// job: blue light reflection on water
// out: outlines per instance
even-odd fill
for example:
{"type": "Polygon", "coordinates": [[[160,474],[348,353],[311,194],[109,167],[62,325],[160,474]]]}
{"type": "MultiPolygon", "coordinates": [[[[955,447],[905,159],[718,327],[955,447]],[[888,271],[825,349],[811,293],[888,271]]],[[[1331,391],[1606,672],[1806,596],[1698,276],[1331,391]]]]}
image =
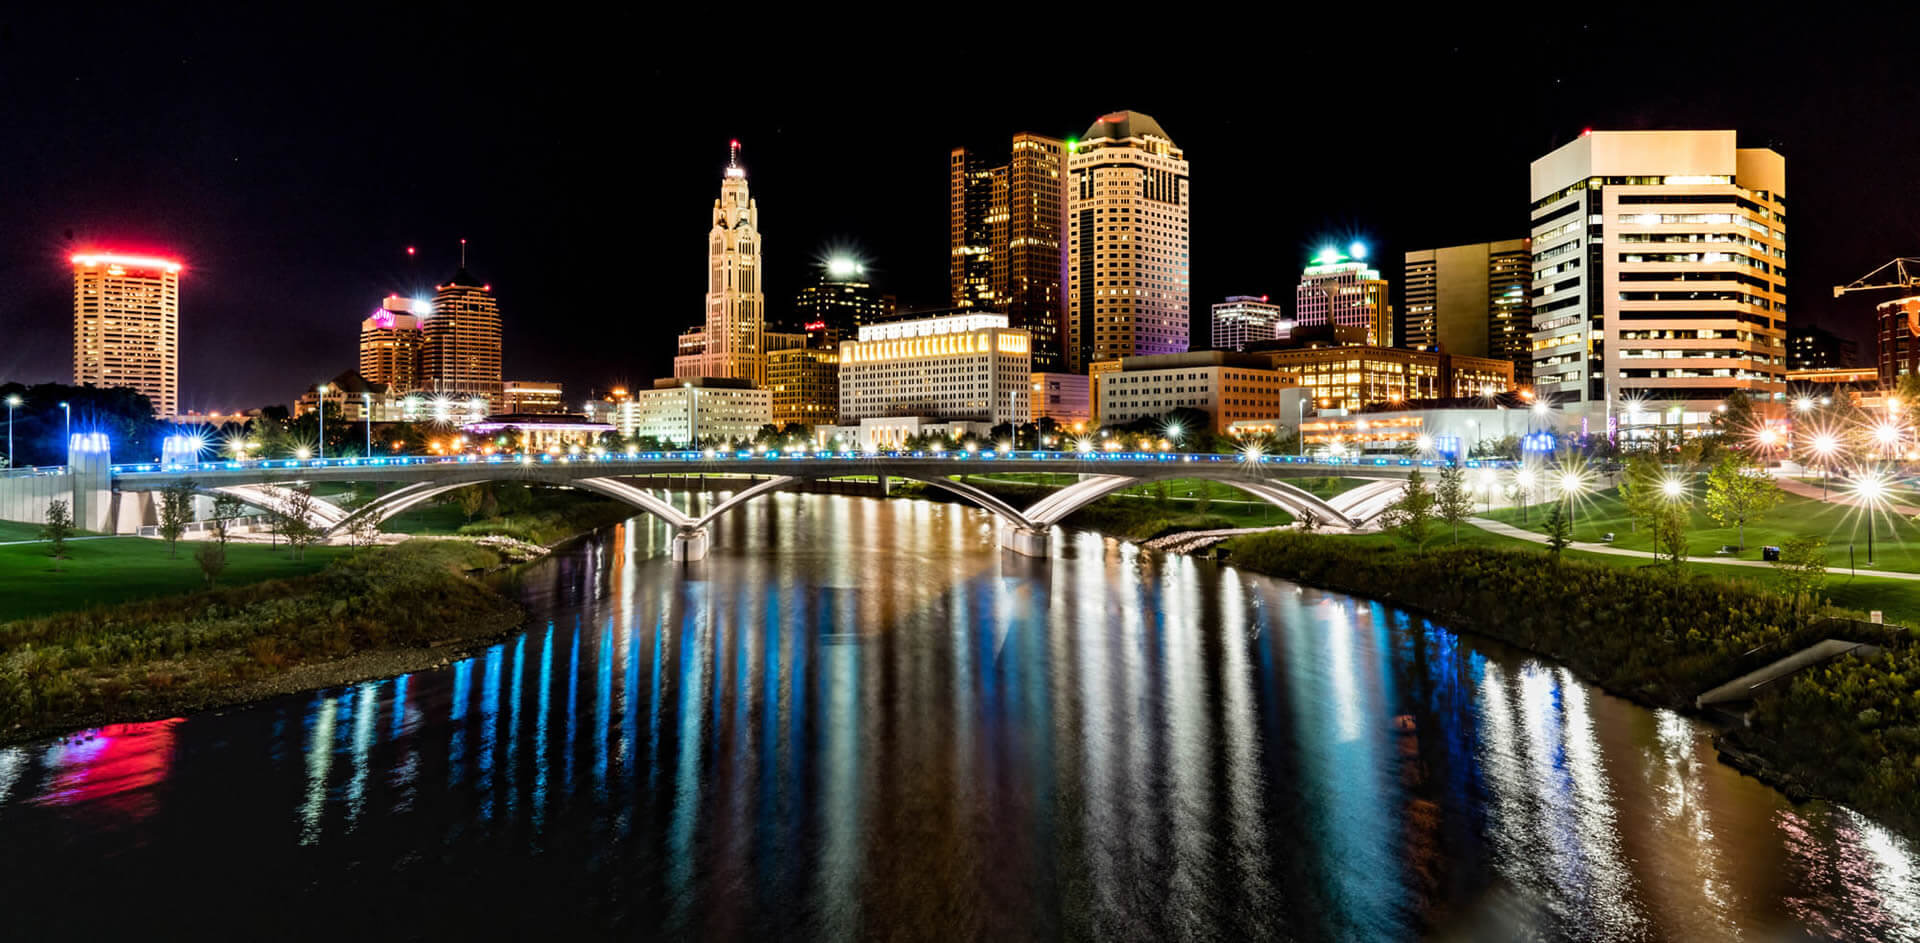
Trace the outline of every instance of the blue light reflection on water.
{"type": "Polygon", "coordinates": [[[209,879],[289,906],[246,914],[270,927],[296,912],[387,930],[422,915],[483,931],[580,928],[683,935],[1403,937],[1436,934],[1671,937],[1793,931],[1910,940],[1920,889],[1912,846],[1862,818],[1822,805],[1796,807],[1718,764],[1697,723],[1606,698],[1556,667],[1467,640],[1389,607],[1151,553],[1085,533],[1055,536],[1056,559],[1038,564],[997,553],[989,519],[953,506],[786,495],[722,521],[715,559],[685,571],[658,556],[662,535],[644,521],[620,527],[525,575],[529,632],[451,666],[148,728],[103,729],[69,743],[0,749],[0,841],[27,852],[0,866],[0,893],[23,922],[75,892],[19,861],[85,859],[124,896],[163,899],[209,879]],[[818,548],[794,536],[799,517],[859,538],[818,548]]]}

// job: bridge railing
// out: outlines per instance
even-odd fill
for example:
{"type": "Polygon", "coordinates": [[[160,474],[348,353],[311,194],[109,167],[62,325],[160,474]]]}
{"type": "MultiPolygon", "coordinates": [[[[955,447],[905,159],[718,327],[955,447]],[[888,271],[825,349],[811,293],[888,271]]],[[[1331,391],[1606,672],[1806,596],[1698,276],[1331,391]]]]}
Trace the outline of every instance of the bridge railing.
{"type": "MultiPolygon", "coordinates": [[[[435,456],[389,456],[300,459],[235,460],[182,463],[132,463],[111,466],[114,475],[159,474],[281,469],[292,470],[425,466],[598,464],[641,467],[659,463],[711,462],[722,466],[730,462],[882,461],[904,459],[939,460],[970,465],[984,463],[1004,464],[1025,461],[1074,461],[1090,465],[1243,464],[1321,467],[1346,470],[1387,469],[1415,467],[1439,468],[1454,464],[1446,459],[1401,456],[1351,457],[1131,451],[965,450],[813,451],[707,450],[510,454],[435,456]]],[[[1469,459],[1459,464],[1467,468],[1514,468],[1518,463],[1506,460],[1469,459]]]]}
{"type": "Polygon", "coordinates": [[[67,466],[23,466],[19,467],[0,467],[0,478],[21,478],[44,477],[67,475],[71,472],[67,466]]]}

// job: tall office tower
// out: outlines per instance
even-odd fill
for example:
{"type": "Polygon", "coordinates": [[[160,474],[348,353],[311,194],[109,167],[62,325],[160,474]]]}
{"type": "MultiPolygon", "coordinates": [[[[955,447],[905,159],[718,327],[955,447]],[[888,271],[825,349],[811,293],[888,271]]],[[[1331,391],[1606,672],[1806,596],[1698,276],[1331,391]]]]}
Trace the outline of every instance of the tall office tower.
{"type": "Polygon", "coordinates": [[[1405,304],[1395,329],[1399,346],[1409,348],[1437,348],[1447,353],[1510,360],[1516,364],[1516,382],[1527,383],[1531,367],[1531,309],[1528,298],[1531,282],[1532,263],[1529,241],[1525,238],[1406,252],[1405,259],[1405,304]]]}
{"type": "Polygon", "coordinates": [[[706,323],[701,376],[740,379],[759,389],[766,386],[766,366],[763,336],[767,328],[765,302],[761,283],[762,255],[757,226],[757,203],[751,198],[745,172],[738,162],[739,141],[730,142],[730,162],[724,173],[720,197],[713,203],[709,242],[709,282],[706,297],[706,323]]]}
{"type": "Polygon", "coordinates": [[[391,394],[404,394],[422,389],[421,364],[424,341],[421,319],[431,314],[431,304],[391,295],[383,300],[381,308],[362,321],[359,342],[359,373],[365,380],[384,385],[391,394]]]}
{"type": "Polygon", "coordinates": [[[1737,390],[1756,397],[1785,392],[1785,283],[1784,158],[1769,149],[1737,148],[1734,130],[1589,132],[1531,164],[1533,279],[1533,352],[1535,393],[1578,410],[1594,432],[1609,431],[1619,423],[1672,422],[1672,408],[1681,407],[1680,425],[1700,425],[1710,419],[1718,402],[1737,390]]]}
{"type": "Polygon", "coordinates": [[[464,240],[461,266],[448,283],[437,286],[430,314],[424,318],[420,380],[421,388],[435,393],[484,398],[490,403],[499,403],[502,395],[502,317],[490,285],[477,280],[465,266],[464,240]]]}
{"type": "Polygon", "coordinates": [[[1213,305],[1211,309],[1211,347],[1216,350],[1245,351],[1247,343],[1279,339],[1292,324],[1285,322],[1281,306],[1268,302],[1267,296],[1230,296],[1225,302],[1213,305]]]}
{"type": "Polygon", "coordinates": [[[1070,150],[1068,192],[1068,370],[1083,373],[1096,360],[1187,351],[1189,310],[1188,165],[1183,153],[1149,115],[1124,111],[1102,116],[1070,150]]]}
{"type": "Polygon", "coordinates": [[[865,278],[864,266],[857,259],[836,255],[826,261],[816,282],[802,287],[796,294],[790,328],[807,334],[811,337],[838,339],[852,334],[861,326],[885,321],[894,310],[891,299],[877,291],[865,278]]]}
{"type": "Polygon", "coordinates": [[[1366,244],[1356,242],[1350,247],[1351,257],[1332,248],[1323,248],[1305,269],[1296,291],[1295,325],[1300,328],[1315,328],[1331,325],[1333,335],[1339,342],[1385,347],[1393,346],[1392,310],[1388,302],[1389,283],[1364,261],[1367,250],[1366,244]]]}
{"type": "Polygon", "coordinates": [[[1036,369],[1056,369],[1064,358],[1062,327],[1065,315],[1062,287],[1067,168],[1065,140],[1024,132],[1014,136],[1007,158],[991,162],[979,153],[956,148],[950,156],[950,264],[951,304],[956,308],[976,308],[1008,314],[1011,326],[1029,331],[1036,369]]]}
{"type": "Polygon", "coordinates": [[[73,384],[103,387],[128,387],[148,396],[157,417],[168,418],[178,414],[179,276],[183,266],[178,261],[94,251],[71,256],[74,275],[74,339],[73,384]]]}

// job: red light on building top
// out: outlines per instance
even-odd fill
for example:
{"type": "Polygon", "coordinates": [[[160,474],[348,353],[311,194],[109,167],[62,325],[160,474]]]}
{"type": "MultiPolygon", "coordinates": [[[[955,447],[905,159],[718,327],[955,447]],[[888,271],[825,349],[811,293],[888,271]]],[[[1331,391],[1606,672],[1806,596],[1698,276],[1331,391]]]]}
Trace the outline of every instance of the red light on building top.
{"type": "Polygon", "coordinates": [[[1264,303],[1268,302],[1270,296],[1263,294],[1260,300],[1264,303]]]}
{"type": "Polygon", "coordinates": [[[1593,129],[1590,127],[1585,127],[1581,133],[1582,137],[1590,136],[1593,129]]]}
{"type": "Polygon", "coordinates": [[[73,265],[91,268],[103,265],[135,269],[157,269],[172,273],[177,273],[183,270],[183,264],[177,261],[163,258],[131,256],[105,252],[91,252],[72,255],[70,260],[73,265]]]}
{"type": "Polygon", "coordinates": [[[416,253],[416,248],[412,246],[406,247],[406,253],[410,256],[414,256],[416,253]]]}

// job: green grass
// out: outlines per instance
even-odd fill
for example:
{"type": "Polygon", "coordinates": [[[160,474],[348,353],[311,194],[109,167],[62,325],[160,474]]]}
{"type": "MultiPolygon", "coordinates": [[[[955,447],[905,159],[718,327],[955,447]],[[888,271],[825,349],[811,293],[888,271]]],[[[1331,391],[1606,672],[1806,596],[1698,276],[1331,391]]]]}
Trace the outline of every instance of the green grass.
{"type": "Polygon", "coordinates": [[[0,521],[0,541],[35,540],[40,538],[41,524],[4,521],[0,521]]]}
{"type": "MultiPolygon", "coordinates": [[[[1729,555],[1734,559],[1760,560],[1762,546],[1779,545],[1792,536],[1815,535],[1828,539],[1827,559],[1830,570],[1848,567],[1850,542],[1854,546],[1857,565],[1866,568],[1867,520],[1856,508],[1787,494],[1780,504],[1746,527],[1745,550],[1729,555]]],[[[1575,518],[1575,540],[1598,541],[1605,532],[1615,533],[1614,546],[1637,550],[1653,550],[1647,534],[1636,533],[1616,489],[1607,489],[1578,500],[1575,518]]],[[[1899,514],[1883,512],[1875,515],[1875,569],[1920,573],[1920,523],[1899,514]]],[[[1696,481],[1694,505],[1689,526],[1689,556],[1713,557],[1721,545],[1739,545],[1738,528],[1720,526],[1704,513],[1702,483],[1696,481]]],[[[1520,510],[1504,507],[1484,516],[1539,532],[1550,505],[1533,505],[1527,513],[1524,525],[1520,510]]]]}
{"type": "Polygon", "coordinates": [[[412,508],[381,523],[381,529],[386,532],[415,535],[435,535],[442,536],[456,534],[468,521],[467,517],[457,504],[426,503],[412,508]]]}
{"type": "MultiPolygon", "coordinates": [[[[124,537],[73,542],[68,545],[69,558],[57,561],[47,555],[47,544],[0,546],[0,623],[29,617],[196,591],[205,588],[200,571],[192,556],[196,543],[181,541],[178,558],[169,558],[164,541],[124,537]]],[[[294,561],[285,547],[230,543],[227,548],[228,566],[219,581],[223,587],[315,573],[350,548],[317,546],[307,549],[304,560],[294,561]]]]}

